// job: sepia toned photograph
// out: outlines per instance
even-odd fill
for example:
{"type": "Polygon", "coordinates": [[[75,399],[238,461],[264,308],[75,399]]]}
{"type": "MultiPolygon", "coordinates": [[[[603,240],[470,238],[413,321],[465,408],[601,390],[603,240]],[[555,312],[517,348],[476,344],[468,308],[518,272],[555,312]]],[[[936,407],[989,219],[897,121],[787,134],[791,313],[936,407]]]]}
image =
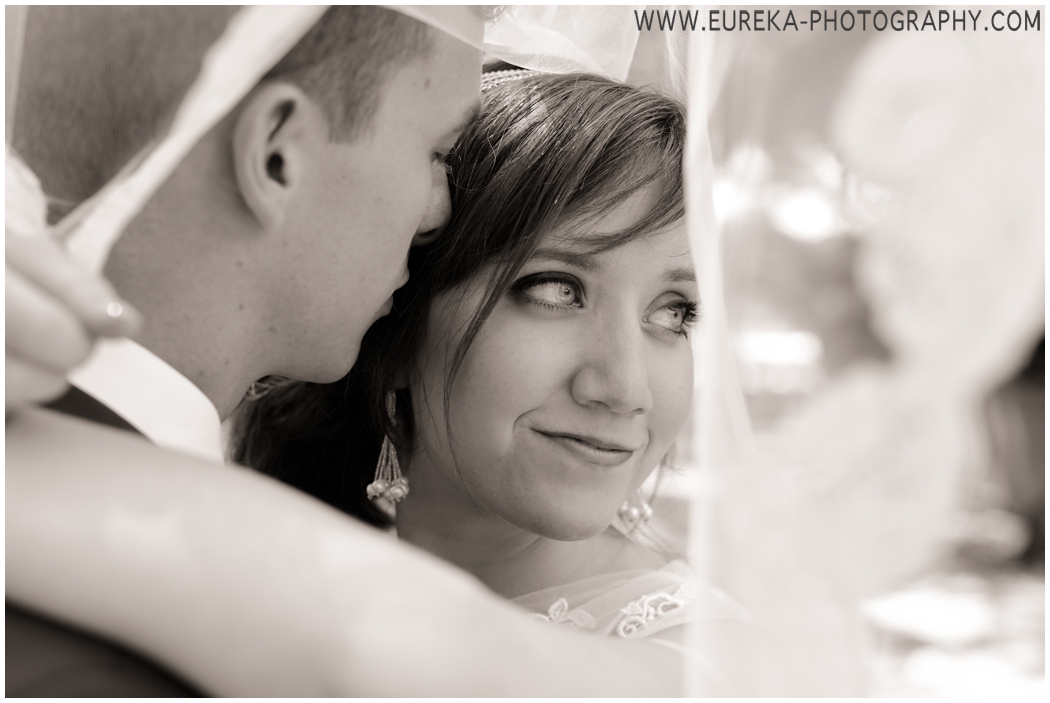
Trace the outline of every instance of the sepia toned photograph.
{"type": "Polygon", "coordinates": [[[6,6],[5,11],[5,695],[11,697],[820,697],[1045,699],[1045,6],[307,6],[6,6]]]}

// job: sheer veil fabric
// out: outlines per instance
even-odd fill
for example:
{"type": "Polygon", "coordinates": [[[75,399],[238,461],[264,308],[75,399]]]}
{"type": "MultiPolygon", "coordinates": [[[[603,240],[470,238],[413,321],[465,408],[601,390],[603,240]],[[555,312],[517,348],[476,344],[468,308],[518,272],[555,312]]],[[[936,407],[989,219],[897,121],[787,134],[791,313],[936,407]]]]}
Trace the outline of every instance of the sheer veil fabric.
{"type": "MultiPolygon", "coordinates": [[[[699,621],[693,625],[694,647],[714,654],[718,685],[693,667],[690,691],[726,695],[862,695],[871,690],[870,639],[859,608],[864,599],[915,578],[949,552],[969,470],[982,461],[982,432],[976,423],[980,398],[1015,372],[1044,327],[1044,265],[1042,173],[1042,37],[996,38],[987,33],[875,37],[860,54],[830,109],[832,143],[848,174],[879,195],[859,208],[849,224],[859,244],[855,271],[878,337],[892,352],[889,361],[854,365],[801,396],[773,427],[760,427],[741,386],[743,313],[760,292],[725,264],[732,234],[715,214],[711,176],[724,183],[732,176],[728,140],[707,130],[707,118],[720,107],[723,67],[762,55],[761,35],[721,34],[717,45],[708,44],[709,32],[691,46],[688,218],[704,308],[697,359],[699,372],[690,472],[694,476],[690,550],[701,579],[725,589],[749,610],[757,636],[736,638],[699,621]],[[723,163],[713,163],[710,140],[722,139],[723,163]]],[[[733,85],[750,108],[767,85],[733,85]]],[[[809,297],[793,302],[795,313],[818,303],[809,297]]],[[[754,154],[754,145],[744,142],[737,153],[754,154]]]]}

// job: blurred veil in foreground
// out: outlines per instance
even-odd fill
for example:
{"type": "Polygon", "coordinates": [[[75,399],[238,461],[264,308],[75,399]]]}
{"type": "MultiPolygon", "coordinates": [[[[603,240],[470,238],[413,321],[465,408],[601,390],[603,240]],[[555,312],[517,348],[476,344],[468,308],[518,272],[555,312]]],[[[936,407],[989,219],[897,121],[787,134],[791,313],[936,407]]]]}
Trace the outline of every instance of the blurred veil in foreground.
{"type": "Polygon", "coordinates": [[[1043,530],[1042,345],[1044,285],[1043,33],[857,33],[705,33],[693,47],[690,81],[690,224],[704,307],[689,475],[692,496],[691,555],[702,576],[732,594],[750,611],[756,631],[745,637],[710,625],[694,625],[694,636],[718,672],[713,679],[694,669],[692,692],[728,695],[1036,695],[1043,689],[1042,568],[1030,558],[1043,530]],[[1005,478],[982,410],[992,393],[1027,365],[1038,364],[1038,401],[1011,415],[1010,430],[997,433],[1012,440],[1014,481],[1005,478]],[[1021,484],[1024,495],[1002,497],[1021,484]]]}

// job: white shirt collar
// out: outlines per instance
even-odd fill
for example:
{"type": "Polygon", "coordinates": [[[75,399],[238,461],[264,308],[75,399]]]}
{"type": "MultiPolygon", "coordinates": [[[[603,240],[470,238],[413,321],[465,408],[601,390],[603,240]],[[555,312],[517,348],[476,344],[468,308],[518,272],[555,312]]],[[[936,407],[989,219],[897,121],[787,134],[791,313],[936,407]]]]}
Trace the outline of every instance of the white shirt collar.
{"type": "Polygon", "coordinates": [[[223,463],[220,417],[214,405],[200,389],[166,362],[134,341],[125,339],[99,339],[93,353],[86,362],[67,376],[70,383],[108,407],[158,446],[223,463]]]}

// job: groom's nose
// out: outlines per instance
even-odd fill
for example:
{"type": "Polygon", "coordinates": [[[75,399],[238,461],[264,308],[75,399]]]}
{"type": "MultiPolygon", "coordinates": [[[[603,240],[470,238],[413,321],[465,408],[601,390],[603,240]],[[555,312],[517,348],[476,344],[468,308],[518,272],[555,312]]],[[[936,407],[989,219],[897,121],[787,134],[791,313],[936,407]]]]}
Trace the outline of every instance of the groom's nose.
{"type": "Polygon", "coordinates": [[[449,220],[451,212],[451,205],[446,173],[442,167],[440,175],[435,174],[435,178],[430,193],[428,204],[413,241],[413,245],[427,244],[434,240],[440,233],[441,229],[449,220]]]}

